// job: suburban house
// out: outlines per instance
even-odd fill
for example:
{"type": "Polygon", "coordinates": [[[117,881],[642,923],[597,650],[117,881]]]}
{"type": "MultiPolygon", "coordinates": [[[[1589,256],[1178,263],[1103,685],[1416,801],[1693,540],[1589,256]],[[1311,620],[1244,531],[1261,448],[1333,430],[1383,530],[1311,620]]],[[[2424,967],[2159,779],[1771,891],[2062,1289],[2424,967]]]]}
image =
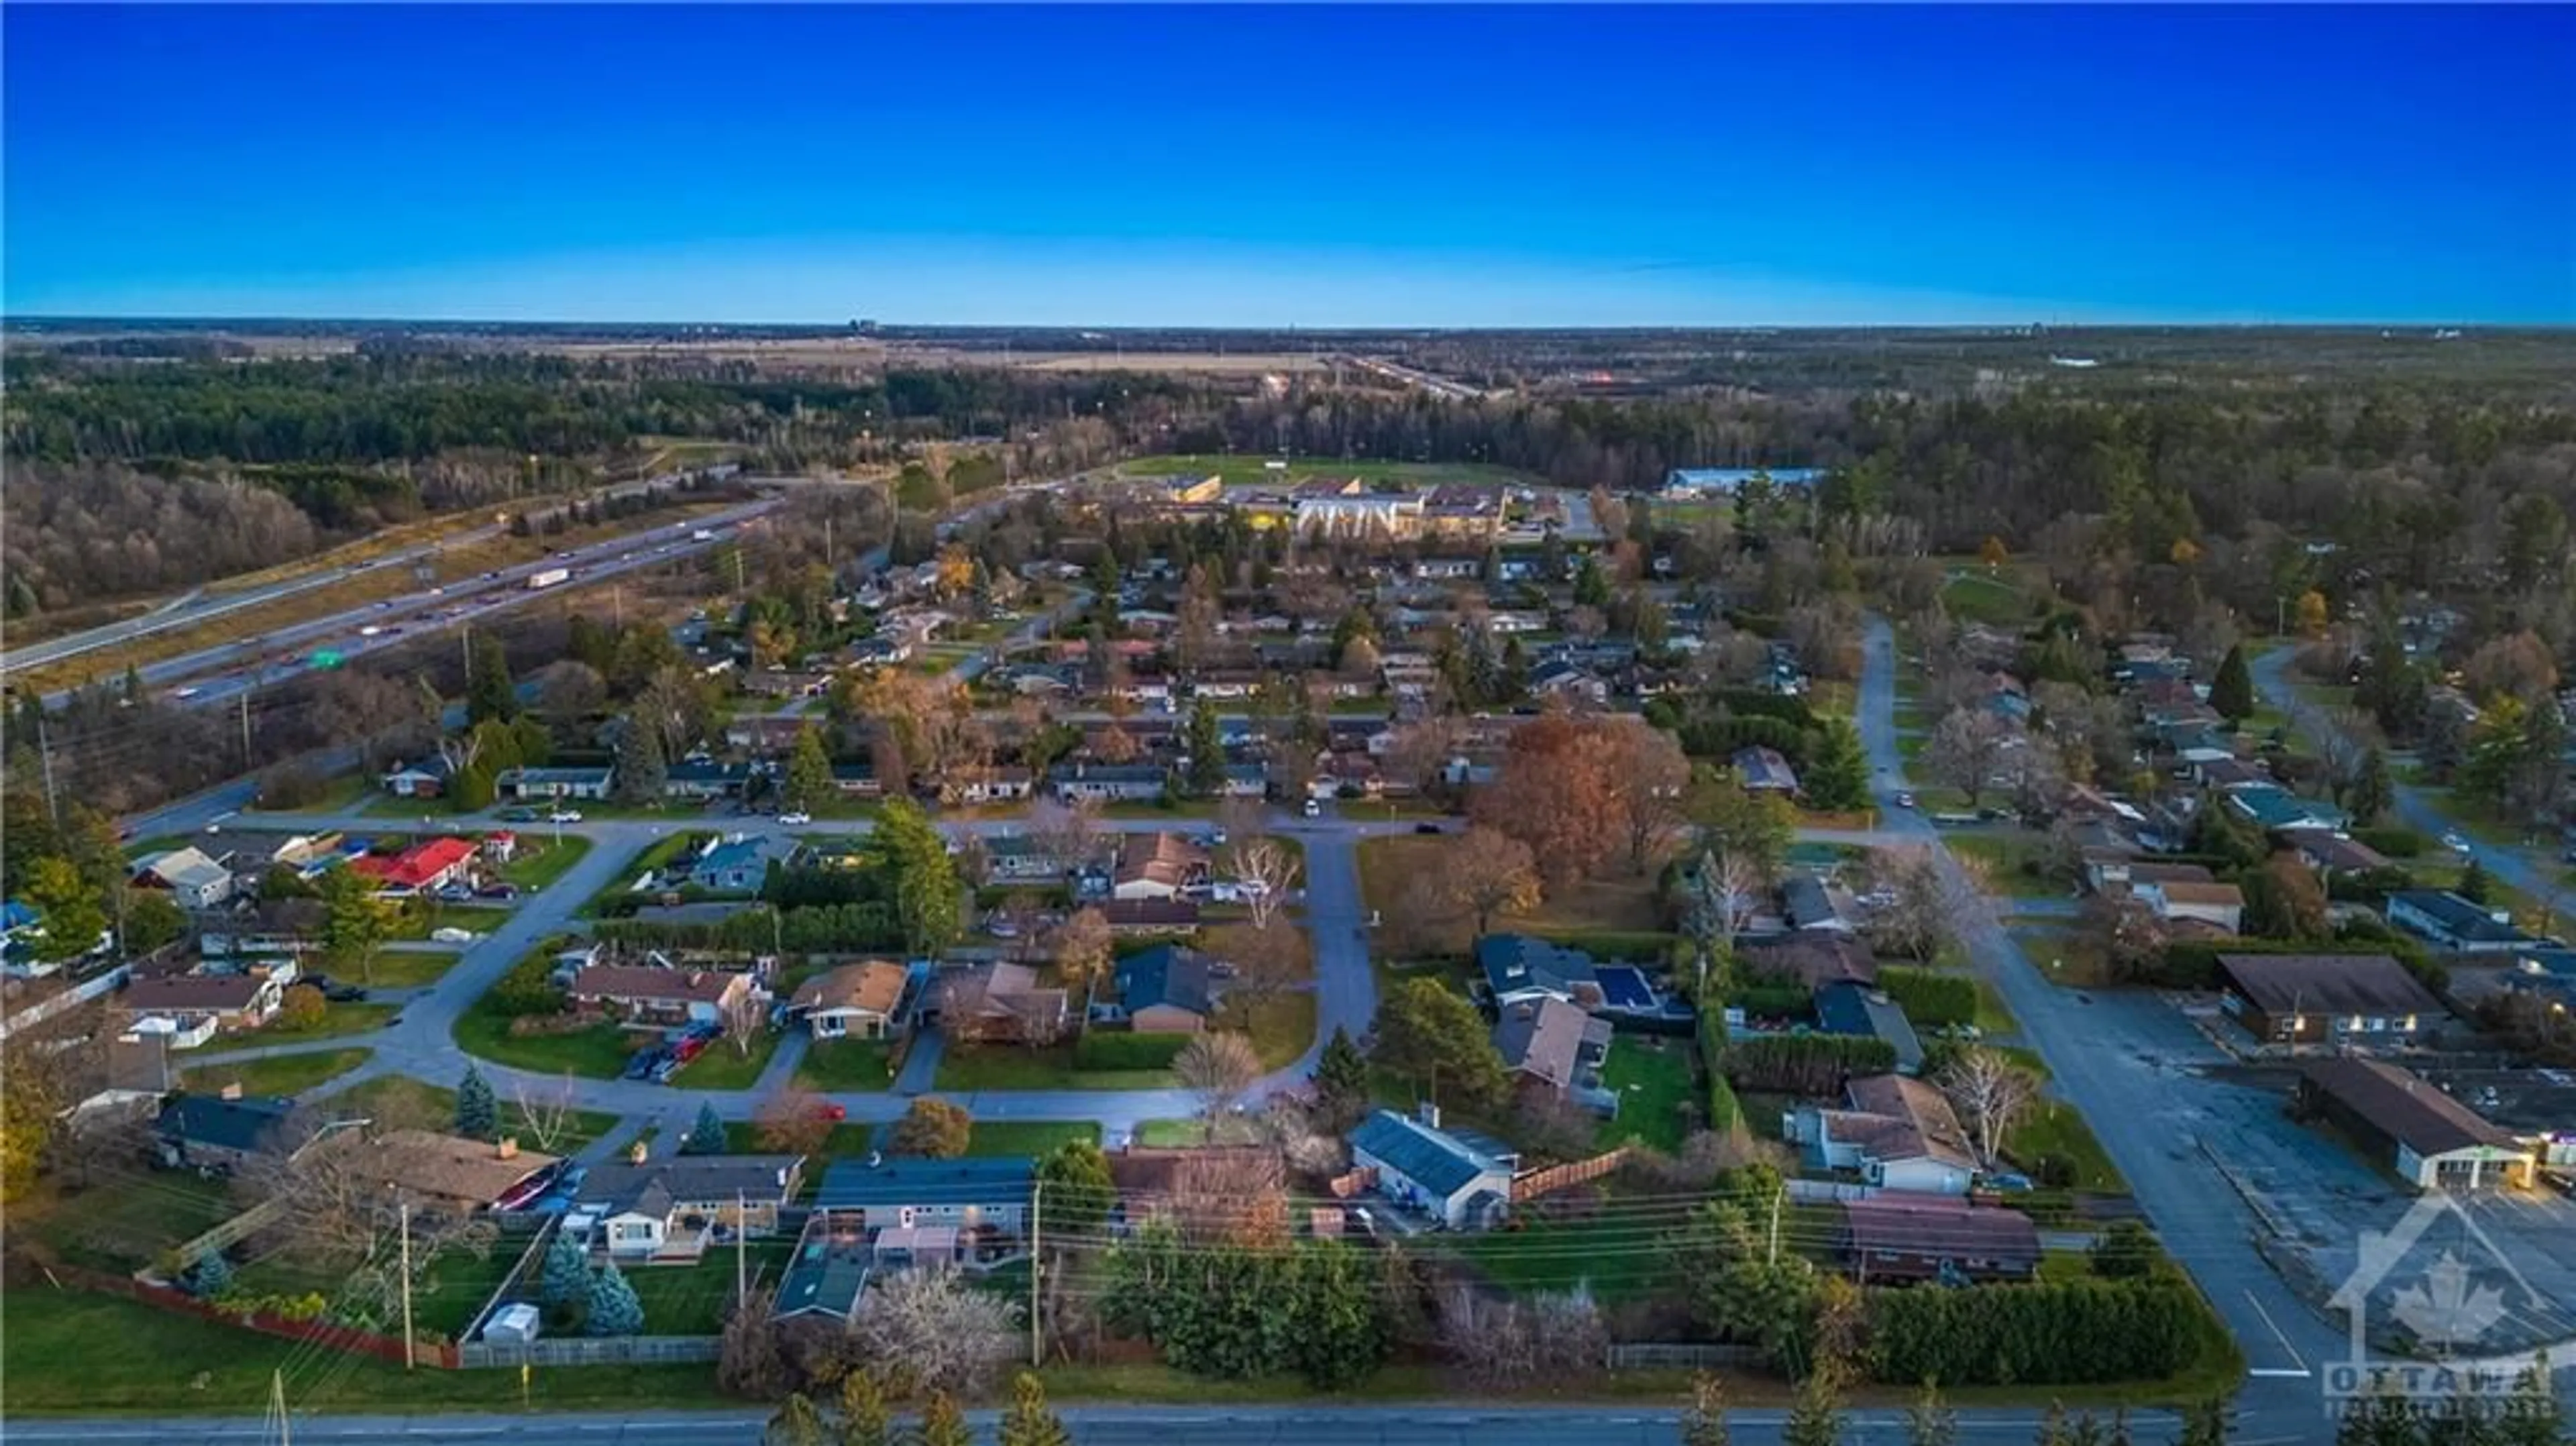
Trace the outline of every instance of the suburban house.
{"type": "Polygon", "coordinates": [[[1578,663],[1562,658],[1554,658],[1541,663],[1529,671],[1527,687],[1530,693],[1538,697],[1577,698],[1596,704],[1605,703],[1609,691],[1607,682],[1578,663]]]}
{"type": "Polygon", "coordinates": [[[1035,1187],[1035,1162],[1027,1157],[972,1157],[946,1160],[871,1157],[865,1160],[838,1160],[827,1169],[813,1202],[805,1242],[814,1242],[818,1230],[867,1242],[878,1266],[887,1267],[933,1263],[988,1263],[1020,1253],[1035,1187]]]}
{"type": "Polygon", "coordinates": [[[1287,1231],[1287,1170],[1281,1150],[1263,1146],[1211,1146],[1191,1148],[1130,1147],[1106,1155],[1117,1197],[1108,1225],[1113,1234],[1130,1234],[1151,1221],[1167,1220],[1193,1240],[1277,1239],[1287,1231]]]}
{"type": "Polygon", "coordinates": [[[1803,932],[1857,933],[1859,926],[1857,907],[1846,892],[1816,874],[1800,872],[1788,875],[1781,883],[1781,895],[1785,917],[1793,929],[1803,932]]]}
{"type": "Polygon", "coordinates": [[[996,882],[1059,882],[1067,871],[1067,863],[1051,845],[1023,834],[998,834],[982,837],[981,844],[989,877],[996,882]]]}
{"type": "Polygon", "coordinates": [[[2536,1168],[2534,1152],[2430,1082],[2399,1066],[2357,1056],[2346,1056],[2309,1063],[2298,1086],[2297,1101],[2303,1112],[2329,1121],[2375,1153],[2416,1189],[2467,1192],[2510,1186],[2529,1187],[2536,1168]]]}
{"type": "Polygon", "coordinates": [[[2394,958],[2378,954],[2230,954],[2216,958],[2223,990],[2222,1007],[2258,1039],[2273,1043],[2402,1046],[2413,1043],[2444,1014],[2439,1000],[2394,958]]]}
{"type": "Polygon", "coordinates": [[[1104,986],[1096,986],[1089,1006],[1090,1018],[1099,1021],[1125,1021],[1137,1033],[1197,1033],[1204,1030],[1214,1009],[1212,961],[1198,950],[1166,942],[1116,960],[1104,986]]]}
{"type": "Polygon", "coordinates": [[[711,841],[686,865],[681,880],[686,886],[711,892],[746,893],[758,891],[765,883],[771,860],[783,857],[783,846],[772,835],[747,835],[711,841]]]}
{"type": "Polygon", "coordinates": [[[1210,861],[1207,851],[1184,835],[1171,832],[1122,835],[1111,886],[1111,897],[1123,900],[1172,899],[1209,880],[1210,861]]]}
{"type": "Polygon", "coordinates": [[[2406,930],[2446,951],[2468,953],[2516,951],[2533,941],[2525,932],[2511,923],[2509,911],[2479,905],[2450,891],[2408,890],[2389,893],[2384,906],[2389,924],[2406,930]]]}
{"type": "Polygon", "coordinates": [[[1973,1152],[1949,1100],[1931,1085],[1898,1074],[1856,1078],[1846,1085],[1844,1107],[1802,1106],[1784,1122],[1789,1141],[1804,1147],[1804,1156],[1811,1168],[1855,1171],[1865,1183],[1889,1190],[1962,1197],[1970,1190],[1978,1169],[1973,1152]]]}
{"type": "Polygon", "coordinates": [[[424,1130],[396,1130],[364,1138],[361,1130],[351,1129],[328,1136],[315,1147],[342,1153],[348,1173],[419,1209],[450,1216],[516,1208],[537,1197],[552,1181],[563,1162],[558,1157],[521,1149],[513,1138],[492,1143],[424,1130]]]}
{"type": "Polygon", "coordinates": [[[631,1023],[661,1025],[722,1022],[750,996],[753,986],[749,974],[639,965],[600,963],[580,968],[573,976],[566,992],[573,1006],[612,1015],[631,1023]]]}
{"type": "Polygon", "coordinates": [[[1157,764],[1092,764],[1059,765],[1049,772],[1049,784],[1060,801],[1070,803],[1083,802],[1150,801],[1162,797],[1166,782],[1165,771],[1157,764]]]}
{"type": "Polygon", "coordinates": [[[751,765],[741,762],[720,762],[704,759],[684,759],[667,765],[662,796],[671,799],[702,801],[740,795],[751,776],[751,765]]]}
{"type": "Polygon", "coordinates": [[[380,778],[380,783],[386,792],[398,797],[422,799],[436,798],[443,794],[452,775],[452,768],[444,755],[433,755],[415,764],[398,764],[380,778]]]}
{"type": "Polygon", "coordinates": [[[280,1096],[245,1096],[229,1091],[222,1094],[181,1094],[171,1097],[161,1108],[153,1128],[160,1160],[166,1166],[230,1171],[261,1157],[283,1154],[290,1143],[294,1100],[280,1096]]]}
{"type": "Polygon", "coordinates": [[[1449,1229],[1484,1229],[1500,1221],[1508,1212],[1518,1155],[1501,1143],[1445,1131],[1437,1125],[1437,1110],[1426,1105],[1423,1120],[1381,1108],[1360,1123],[1348,1137],[1354,1167],[1372,1178],[1377,1192],[1397,1205],[1428,1214],[1449,1229]]]}
{"type": "Polygon", "coordinates": [[[882,785],[876,775],[872,764],[864,762],[837,762],[832,765],[831,774],[834,790],[846,797],[876,797],[882,795],[882,785]]]}
{"type": "Polygon", "coordinates": [[[994,766],[978,770],[957,782],[957,802],[973,805],[1029,799],[1033,789],[1033,776],[1028,769],[1016,766],[994,766]]]}
{"type": "Polygon", "coordinates": [[[1507,1069],[1526,1082],[1561,1096],[1596,1079],[1613,1038],[1610,1021],[1596,1017],[1566,1000],[1545,996],[1504,1005],[1491,1035],[1507,1069]]]}
{"type": "Polygon", "coordinates": [[[1836,981],[1816,991],[1814,1007],[1819,1029],[1826,1034],[1883,1040],[1894,1049],[1897,1070],[1908,1075],[1919,1071],[1924,1057],[1923,1047],[1903,1009],[1889,995],[1871,985],[1850,981],[1836,981]]]}
{"type": "Polygon", "coordinates": [[[1786,935],[1773,940],[1746,943],[1738,953],[1750,975],[1794,981],[1813,993],[1838,982],[1875,983],[1878,965],[1868,944],[1854,934],[1822,930],[1786,935]]]}
{"type": "Polygon", "coordinates": [[[1882,1195],[1840,1202],[1843,1219],[1836,1243],[1840,1264],[1861,1286],[1887,1282],[1935,1282],[1955,1286],[2035,1278],[2043,1252],[2037,1228],[2030,1215],[2015,1209],[1976,1206],[1962,1202],[1882,1195]]]}
{"type": "Polygon", "coordinates": [[[999,961],[951,971],[937,995],[938,1022],[950,1038],[966,1042],[1044,1042],[1060,1037],[1070,1023],[1067,991],[1060,987],[1039,987],[1037,972],[1027,965],[999,961]]]}
{"type": "Polygon", "coordinates": [[[2240,931],[2244,902],[2240,887],[2232,883],[2180,881],[2166,882],[2132,882],[2132,892],[2160,921],[2197,920],[2233,936],[2240,931]]]}
{"type": "Polygon", "coordinates": [[[1777,750],[1766,746],[1753,746],[1737,750],[1732,756],[1731,763],[1746,791],[1795,795],[1800,787],[1798,777],[1789,763],[1777,750]]]}
{"type": "Polygon", "coordinates": [[[132,980],[114,1000],[114,1008],[123,1013],[129,1030],[165,1035],[169,1048],[182,1049],[200,1046],[217,1033],[259,1028],[273,1018],[283,1001],[283,978],[264,968],[239,973],[170,975],[132,980]]]}
{"type": "Polygon", "coordinates": [[[495,779],[495,793],[502,798],[520,801],[543,800],[605,800],[610,793],[614,769],[606,765],[593,767],[515,767],[503,770],[495,779]]]}
{"type": "Polygon", "coordinates": [[[2349,822],[2349,815],[2329,802],[2303,797],[2271,783],[2234,788],[2223,795],[2227,805],[2266,831],[2306,827],[2344,828],[2349,822]]]}
{"type": "Polygon", "coordinates": [[[354,874],[373,880],[380,892],[407,893],[429,892],[469,879],[479,850],[473,840],[449,836],[418,842],[393,855],[361,854],[346,865],[354,874]]]}
{"type": "Polygon", "coordinates": [[[2310,867],[2322,875],[2367,873],[2390,866],[2390,860],[2376,850],[2337,831],[2318,827],[2299,827],[2283,831],[2277,836],[2310,867]]]}
{"type": "Polygon", "coordinates": [[[893,1036],[908,977],[906,966],[881,959],[843,965],[804,981],[789,1003],[790,1014],[803,1019],[815,1039],[883,1039],[893,1036]]]}
{"type": "Polygon", "coordinates": [[[193,846],[185,846],[146,858],[138,863],[132,881],[139,886],[167,890],[181,907],[194,910],[212,909],[233,898],[234,876],[228,867],[193,846]]]}
{"type": "Polygon", "coordinates": [[[1498,1007],[1552,996],[1591,1010],[1604,999],[1594,959],[1587,953],[1526,935],[1492,934],[1478,938],[1475,948],[1476,963],[1498,1007]]]}
{"type": "Polygon", "coordinates": [[[662,1159],[593,1166],[582,1179],[573,1208],[598,1220],[604,1249],[613,1260],[689,1262],[701,1257],[722,1231],[758,1238],[776,1232],[781,1209],[792,1202],[801,1184],[802,1156],[783,1155],[677,1155],[662,1159]]]}
{"type": "Polygon", "coordinates": [[[1114,933],[1130,935],[1186,934],[1199,928],[1201,910],[1193,900],[1113,900],[1102,903],[1099,907],[1114,933]]]}

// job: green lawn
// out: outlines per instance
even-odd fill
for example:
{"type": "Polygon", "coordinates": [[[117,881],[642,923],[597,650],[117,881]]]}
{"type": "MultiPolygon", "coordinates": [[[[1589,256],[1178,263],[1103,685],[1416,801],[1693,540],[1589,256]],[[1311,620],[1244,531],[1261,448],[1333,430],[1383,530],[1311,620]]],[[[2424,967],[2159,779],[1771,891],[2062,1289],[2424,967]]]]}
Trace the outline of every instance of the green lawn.
{"type": "Polygon", "coordinates": [[[507,907],[463,904],[426,900],[404,909],[389,938],[410,941],[427,940],[436,929],[452,927],[483,935],[508,920],[512,911],[507,907]]]}
{"type": "Polygon", "coordinates": [[[2037,1101],[2006,1138],[2004,1153],[2027,1171],[2035,1171],[2039,1158],[2056,1157],[2072,1161],[2077,1170],[2074,1189],[2097,1193],[2128,1194],[2126,1182],[2109,1159],[2080,1113],[2072,1106],[2053,1101],[2037,1101]]]}
{"type": "Polygon", "coordinates": [[[1502,1229],[1448,1236],[1449,1246],[1494,1284],[1512,1292],[1561,1292],[1585,1284],[1604,1301],[1633,1300],[1656,1294],[1673,1286],[1674,1262],[1663,1246],[1678,1222],[1664,1215],[1621,1208],[1614,1198],[1600,1215],[1559,1214],[1562,1209],[1516,1211],[1502,1229]]]}
{"type": "Polygon", "coordinates": [[[699,1056],[673,1074],[674,1087],[715,1090],[740,1090],[750,1088],[770,1062],[783,1038],[783,1034],[763,1028],[758,1032],[748,1053],[738,1050],[732,1037],[715,1039],[699,1056]]]}
{"type": "Polygon", "coordinates": [[[509,1033],[511,1019],[490,1006],[488,995],[459,1016],[452,1034],[463,1052],[514,1067],[551,1074],[568,1073],[589,1078],[611,1079],[619,1077],[632,1055],[652,1039],[648,1031],[629,1031],[611,1023],[600,1023],[568,1033],[515,1036],[509,1033]]]}
{"type": "MultiPolygon", "coordinates": [[[[1142,1120],[1134,1130],[1132,1144],[1151,1148],[1196,1147],[1209,1142],[1207,1121],[1201,1117],[1142,1120]]],[[[1251,1144],[1258,1136],[1258,1128],[1248,1119],[1230,1116],[1217,1122],[1214,1144],[1251,1144]]]]}
{"type": "Polygon", "coordinates": [[[961,1046],[952,1042],[942,1055],[933,1086],[942,1092],[968,1092],[980,1090],[1117,1089],[1171,1088],[1176,1082],[1170,1070],[1077,1070],[1073,1064],[1073,1048],[1070,1044],[1035,1050],[1013,1045],[961,1046]]]}
{"type": "Polygon", "coordinates": [[[503,879],[525,891],[532,892],[543,889],[580,861],[591,849],[593,841],[582,835],[569,835],[558,841],[545,836],[523,832],[517,835],[518,843],[513,858],[498,871],[503,879]]]}
{"type": "Polygon", "coordinates": [[[1602,1071],[1604,1086],[1618,1093],[1621,1103],[1618,1118],[1604,1122],[1597,1140],[1604,1146],[1633,1141],[1669,1152],[1679,1151],[1688,1128],[1688,1111],[1693,1099],[1693,1043],[1689,1038],[1622,1034],[1614,1038],[1602,1071]]]}
{"type": "Polygon", "coordinates": [[[739,1271],[757,1292],[766,1280],[773,1285],[794,1251],[792,1240],[755,1240],[744,1243],[739,1262],[733,1245],[714,1247],[695,1265],[620,1267],[643,1305],[646,1335],[709,1335],[719,1333],[734,1303],[739,1271]]]}
{"type": "Polygon", "coordinates": [[[2018,898],[2064,897],[2070,886],[2030,871],[2043,865],[2045,841],[2020,833],[1979,833],[1959,832],[1946,835],[1944,841],[1953,853],[1982,863],[1988,891],[2018,898]]]}
{"type": "MultiPolygon", "coordinates": [[[[162,1253],[241,1212],[226,1182],[203,1180],[188,1171],[134,1171],[122,1168],[100,1174],[93,1185],[80,1189],[78,1172],[68,1172],[46,1189],[12,1206],[12,1235],[41,1244],[69,1264],[122,1275],[150,1264],[162,1253]]],[[[14,1336],[19,1325],[13,1317],[7,1321],[7,1335],[14,1336]]],[[[11,1383],[14,1407],[17,1381],[11,1383]]]]}
{"type": "MultiPolygon", "coordinates": [[[[104,1296],[36,1287],[10,1290],[0,1304],[9,1328],[0,1340],[0,1372],[6,1372],[12,1415],[257,1415],[268,1398],[273,1372],[287,1368],[287,1399],[297,1409],[519,1411],[523,1384],[512,1371],[404,1370],[366,1358],[315,1352],[309,1347],[104,1296]]],[[[707,1406],[723,1404],[707,1365],[647,1366],[534,1371],[524,1387],[527,1403],[539,1409],[630,1408],[638,1402],[707,1406]]]]}
{"type": "Polygon", "coordinates": [[[588,900],[579,912],[583,917],[599,917],[606,902],[630,894],[631,885],[644,874],[673,862],[687,852],[692,835],[683,831],[657,841],[640,851],[619,873],[588,900]]]}
{"type": "Polygon", "coordinates": [[[254,805],[252,811],[285,815],[310,814],[340,814],[356,809],[371,793],[375,780],[363,774],[350,774],[326,780],[323,788],[313,801],[289,808],[265,808],[254,805]]]}
{"type": "Polygon", "coordinates": [[[967,1155],[982,1157],[1017,1156],[1042,1156],[1062,1145],[1077,1140],[1098,1143],[1101,1126],[1091,1121],[977,1121],[972,1132],[967,1155]]]}
{"type": "Polygon", "coordinates": [[[238,1084],[247,1095],[293,1095],[361,1067],[373,1053],[361,1047],[245,1060],[237,1063],[201,1066],[184,1072],[182,1083],[193,1092],[215,1092],[227,1084],[238,1084]]]}
{"type": "Polygon", "coordinates": [[[1318,1028],[1318,1007],[1315,993],[1305,990],[1280,993],[1258,1003],[1238,1008],[1230,1004],[1219,1008],[1219,1027],[1246,1029],[1265,1069],[1279,1069],[1295,1061],[1315,1042],[1318,1028]]]}
{"type": "Polygon", "coordinates": [[[795,1072],[794,1080],[799,1088],[828,1093],[886,1090],[892,1082],[890,1045],[882,1041],[845,1039],[815,1041],[809,1045],[795,1072]]]}
{"type": "Polygon", "coordinates": [[[2029,598],[2005,576],[1991,576],[1980,570],[1959,572],[1946,582],[1940,594],[1946,611],[1960,623],[1980,623],[2000,627],[2019,627],[2030,618],[2029,598]]]}
{"type": "Polygon", "coordinates": [[[321,1020],[309,1028],[293,1029],[274,1023],[243,1037],[247,1043],[261,1046],[296,1043],[372,1032],[384,1026],[399,1010],[399,1006],[388,1004],[335,1002],[327,1004],[321,1020]]]}
{"type": "Polygon", "coordinates": [[[406,988],[427,986],[444,977],[462,958],[461,950],[456,948],[379,950],[366,969],[345,976],[349,982],[360,983],[373,988],[406,988]]]}

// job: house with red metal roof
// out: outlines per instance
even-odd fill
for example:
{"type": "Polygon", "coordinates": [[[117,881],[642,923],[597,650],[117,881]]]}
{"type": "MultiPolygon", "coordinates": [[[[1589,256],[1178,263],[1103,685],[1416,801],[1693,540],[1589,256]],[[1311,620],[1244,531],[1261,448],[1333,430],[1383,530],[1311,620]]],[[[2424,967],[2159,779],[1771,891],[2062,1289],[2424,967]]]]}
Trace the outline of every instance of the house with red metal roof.
{"type": "Polygon", "coordinates": [[[362,876],[375,880],[381,890],[419,892],[432,891],[465,878],[477,853],[477,845],[471,840],[451,836],[421,842],[394,855],[362,855],[347,866],[362,876]]]}

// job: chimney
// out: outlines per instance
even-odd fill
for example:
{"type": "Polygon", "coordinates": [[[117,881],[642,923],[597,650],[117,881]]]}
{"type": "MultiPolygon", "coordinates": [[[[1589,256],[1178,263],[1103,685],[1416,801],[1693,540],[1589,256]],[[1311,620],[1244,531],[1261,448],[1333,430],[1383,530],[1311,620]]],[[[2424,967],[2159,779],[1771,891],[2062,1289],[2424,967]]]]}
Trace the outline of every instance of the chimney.
{"type": "Polygon", "coordinates": [[[243,1088],[237,1080],[225,1083],[219,1090],[219,1098],[226,1101],[238,1101],[243,1098],[243,1088]]]}
{"type": "Polygon", "coordinates": [[[1439,1107],[1435,1101],[1425,1100],[1418,1105],[1417,1114],[1419,1122],[1428,1128],[1436,1130],[1441,1128],[1441,1116],[1439,1107]]]}
{"type": "Polygon", "coordinates": [[[640,1166],[646,1163],[649,1156],[649,1147],[646,1140],[640,1137],[630,1144],[627,1154],[630,1165],[640,1166]]]}
{"type": "Polygon", "coordinates": [[[496,1158],[503,1160],[515,1160],[519,1153],[518,1142],[515,1137],[505,1137],[499,1141],[496,1147],[496,1158]]]}

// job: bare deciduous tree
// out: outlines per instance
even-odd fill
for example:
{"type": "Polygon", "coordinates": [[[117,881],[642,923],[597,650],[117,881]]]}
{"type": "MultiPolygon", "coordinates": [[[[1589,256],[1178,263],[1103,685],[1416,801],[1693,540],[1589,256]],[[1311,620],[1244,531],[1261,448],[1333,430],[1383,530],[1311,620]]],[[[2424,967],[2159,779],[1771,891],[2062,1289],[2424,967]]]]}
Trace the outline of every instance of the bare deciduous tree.
{"type": "Polygon", "coordinates": [[[1262,1069],[1257,1053],[1245,1035],[1227,1032],[1207,1032],[1194,1037],[1174,1060],[1173,1069],[1180,1084],[1200,1098],[1208,1136],[1212,1141],[1216,1127],[1261,1077],[1262,1069]]]}
{"type": "Polygon", "coordinates": [[[532,1086],[523,1080],[513,1084],[513,1104],[520,1137],[540,1152],[559,1153],[557,1146],[565,1141],[576,1118],[572,1077],[568,1071],[558,1081],[542,1086],[532,1086]]]}
{"type": "Polygon", "coordinates": [[[1928,739],[1922,757],[1926,770],[1938,779],[1965,792],[1971,808],[1996,781],[1998,771],[2017,736],[2009,723],[1982,708],[1956,707],[1943,717],[1928,739]]]}
{"type": "Polygon", "coordinates": [[[1047,944],[1065,988],[1079,997],[1109,968],[1115,936],[1104,914],[1097,908],[1086,907],[1071,914],[1051,932],[1047,944]]]}
{"type": "Polygon", "coordinates": [[[1526,912],[1539,906],[1541,887],[1533,853],[1526,844],[1494,828],[1479,825],[1470,828],[1445,850],[1436,879],[1438,888],[1473,919],[1476,935],[1488,933],[1497,915],[1526,912]]]}
{"type": "Polygon", "coordinates": [[[1090,860],[1100,835],[1097,807],[1087,802],[1069,805],[1053,799],[1042,799],[1032,805],[1027,814],[1028,834],[1047,855],[1068,869],[1090,860]]]}
{"type": "Polygon", "coordinates": [[[860,1358],[878,1363],[903,1395],[933,1390],[967,1395],[980,1391],[1017,1352],[1017,1313],[1005,1298],[969,1285],[958,1271],[936,1268],[902,1271],[872,1282],[850,1329],[860,1358]]]}
{"type": "Polygon", "coordinates": [[[771,1094],[757,1107],[753,1119],[757,1138],[764,1149],[783,1154],[812,1155],[822,1152],[835,1126],[828,1103],[818,1095],[797,1088],[783,1088],[771,1094]]]}
{"type": "Polygon", "coordinates": [[[1999,1051],[1981,1046],[1970,1046],[1960,1051],[1942,1070],[1937,1081],[1969,1129],[1981,1163],[1990,1168],[1996,1163],[2002,1143],[2037,1091],[2036,1077],[1999,1051]]]}
{"type": "Polygon", "coordinates": [[[1543,1380],[1580,1379],[1604,1368],[1609,1340],[1606,1322],[1588,1290],[1540,1294],[1521,1301],[1487,1295],[1462,1282],[1451,1287],[1438,1301],[1438,1342],[1448,1356],[1482,1384],[1503,1388],[1543,1380]]]}
{"type": "Polygon", "coordinates": [[[1225,851],[1224,868],[1240,889],[1242,901],[1256,930],[1268,928],[1298,878],[1299,864],[1297,856],[1277,840],[1259,837],[1231,841],[1225,851]]]}

